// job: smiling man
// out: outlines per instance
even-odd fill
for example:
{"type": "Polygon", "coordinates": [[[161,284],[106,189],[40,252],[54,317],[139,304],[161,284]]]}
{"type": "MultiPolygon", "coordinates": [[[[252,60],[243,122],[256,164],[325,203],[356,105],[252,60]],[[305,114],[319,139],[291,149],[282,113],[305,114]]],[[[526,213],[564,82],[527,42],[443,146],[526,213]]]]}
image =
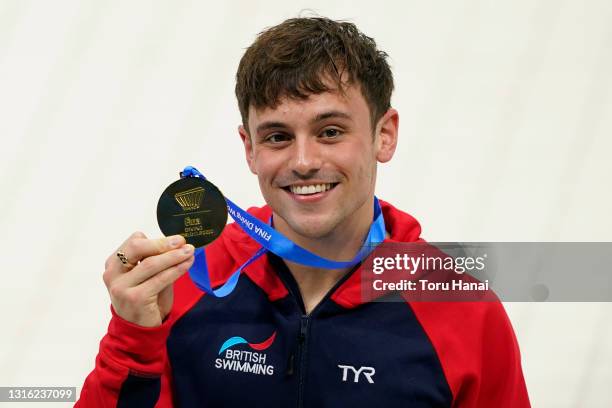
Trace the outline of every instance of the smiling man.
{"type": "MultiPolygon", "coordinates": [[[[111,298],[113,315],[107,335],[102,340],[94,371],[87,378],[77,406],[180,406],[369,407],[376,404],[387,407],[525,407],[529,406],[516,339],[500,302],[473,303],[408,302],[399,291],[385,294],[385,302],[363,299],[360,288],[360,265],[328,269],[292,262],[270,252],[248,263],[233,293],[223,299],[203,294],[185,273],[193,263],[193,249],[180,235],[156,240],[135,232],[107,259],[104,277],[111,298]]],[[[257,175],[266,206],[248,211],[302,248],[331,261],[354,259],[379,219],[385,224],[380,240],[399,243],[421,241],[419,224],[409,215],[374,197],[377,165],[389,161],[394,156],[398,135],[399,113],[389,105],[394,82],[384,53],[352,24],[321,18],[296,18],[284,22],[261,33],[242,58],[237,75],[236,93],[243,122],[239,129],[249,169],[257,175]]],[[[206,250],[213,286],[218,286],[261,249],[253,239],[233,223],[206,250]]]]}
{"type": "MultiPolygon", "coordinates": [[[[387,162],[394,154],[397,139],[398,113],[389,107],[373,126],[370,110],[358,84],[352,84],[344,74],[341,85],[321,73],[321,86],[327,87],[329,91],[302,97],[296,83],[296,94],[278,95],[277,106],[250,107],[245,120],[252,134],[241,126],[239,131],[245,146],[247,161],[252,172],[258,176],[261,191],[268,205],[274,210],[274,227],[294,242],[324,257],[337,260],[353,258],[363,243],[373,219],[373,202],[377,162],[387,162]]],[[[335,270],[313,268],[295,263],[286,262],[299,287],[308,313],[347,271],[343,269],[335,270]]],[[[264,90],[246,90],[257,94],[264,90]]]]}

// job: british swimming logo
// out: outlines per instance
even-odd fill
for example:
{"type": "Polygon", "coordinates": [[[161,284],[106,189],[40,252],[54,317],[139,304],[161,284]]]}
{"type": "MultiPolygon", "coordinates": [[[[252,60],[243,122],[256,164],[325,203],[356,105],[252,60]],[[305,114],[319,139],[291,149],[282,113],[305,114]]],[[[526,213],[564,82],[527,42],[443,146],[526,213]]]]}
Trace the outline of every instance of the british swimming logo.
{"type": "Polygon", "coordinates": [[[274,366],[266,363],[267,355],[264,351],[271,347],[274,342],[276,335],[276,330],[272,335],[265,340],[259,343],[250,343],[244,338],[239,336],[235,336],[228,339],[222,344],[218,352],[219,357],[215,359],[215,368],[220,369],[262,375],[273,375],[274,371],[274,366]],[[233,347],[245,344],[252,350],[244,350],[244,347],[238,348],[233,347]]]}

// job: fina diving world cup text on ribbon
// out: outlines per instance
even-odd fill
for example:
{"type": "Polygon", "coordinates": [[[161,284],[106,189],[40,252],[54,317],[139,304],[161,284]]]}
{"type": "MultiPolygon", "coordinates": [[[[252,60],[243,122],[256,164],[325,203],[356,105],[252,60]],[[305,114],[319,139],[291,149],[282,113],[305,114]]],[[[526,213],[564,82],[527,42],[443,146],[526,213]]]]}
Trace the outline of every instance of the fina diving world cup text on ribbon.
{"type": "Polygon", "coordinates": [[[246,229],[259,236],[264,240],[269,241],[272,237],[272,235],[261,228],[261,227],[257,226],[252,222],[243,217],[241,213],[228,205],[227,207],[228,211],[232,218],[240,222],[243,229],[246,231],[246,229]]]}
{"type": "MultiPolygon", "coordinates": [[[[373,221],[361,249],[351,261],[333,261],[319,256],[296,244],[269,225],[253,216],[239,207],[226,197],[224,197],[227,205],[227,211],[241,228],[253,239],[263,246],[255,254],[236,270],[222,286],[216,289],[212,289],[204,247],[197,248],[195,252],[195,260],[189,271],[190,276],[195,285],[206,293],[216,297],[223,297],[229,295],[236,286],[241,271],[258,258],[269,251],[286,260],[313,267],[328,269],[338,269],[351,267],[361,262],[374,249],[376,245],[384,241],[386,232],[384,220],[378,199],[374,196],[374,212],[373,221]]],[[[203,174],[191,166],[187,166],[181,173],[181,178],[194,178],[206,180],[203,174]]]]}

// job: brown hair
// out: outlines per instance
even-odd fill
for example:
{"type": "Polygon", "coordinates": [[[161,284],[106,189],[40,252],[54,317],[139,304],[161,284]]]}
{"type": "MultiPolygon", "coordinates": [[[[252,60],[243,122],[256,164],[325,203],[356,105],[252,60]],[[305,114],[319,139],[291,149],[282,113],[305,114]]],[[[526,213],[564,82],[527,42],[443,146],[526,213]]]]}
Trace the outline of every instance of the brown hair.
{"type": "Polygon", "coordinates": [[[338,91],[343,92],[346,85],[358,84],[370,110],[370,118],[373,130],[377,122],[390,106],[390,100],[394,85],[391,71],[386,59],[388,54],[377,49],[375,41],[359,31],[353,23],[337,21],[322,17],[301,17],[289,19],[260,33],[252,45],[247,49],[240,62],[236,76],[236,85],[235,90],[244,127],[248,130],[248,111],[251,104],[257,109],[277,106],[280,98],[285,97],[304,99],[310,94],[316,94],[331,90],[324,80],[331,79],[338,91]]]}

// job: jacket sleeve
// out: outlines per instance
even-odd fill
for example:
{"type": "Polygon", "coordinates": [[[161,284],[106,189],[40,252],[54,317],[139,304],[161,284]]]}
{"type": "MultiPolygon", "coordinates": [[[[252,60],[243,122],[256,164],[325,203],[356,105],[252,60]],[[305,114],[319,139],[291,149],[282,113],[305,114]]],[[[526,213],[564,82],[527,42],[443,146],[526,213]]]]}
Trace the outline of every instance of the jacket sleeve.
{"type": "Polygon", "coordinates": [[[484,318],[484,324],[482,328],[482,344],[481,365],[477,386],[473,387],[471,394],[467,393],[456,395],[454,406],[459,407],[484,407],[493,406],[503,408],[529,408],[530,404],[521,365],[521,357],[517,340],[510,321],[501,303],[495,302],[490,304],[484,318]]]}
{"type": "Polygon", "coordinates": [[[95,368],[86,379],[75,407],[173,407],[169,364],[167,360],[166,343],[173,319],[168,318],[158,327],[152,328],[142,327],[128,322],[117,315],[111,306],[112,317],[106,334],[100,343],[99,351],[95,361],[95,368]]]}
{"type": "Polygon", "coordinates": [[[416,302],[411,304],[416,314],[436,351],[453,397],[453,408],[475,408],[486,407],[509,408],[529,408],[530,404],[521,366],[521,358],[518,343],[509,319],[501,302],[496,301],[486,302],[461,302],[447,303],[443,302],[423,303],[416,302]]]}

